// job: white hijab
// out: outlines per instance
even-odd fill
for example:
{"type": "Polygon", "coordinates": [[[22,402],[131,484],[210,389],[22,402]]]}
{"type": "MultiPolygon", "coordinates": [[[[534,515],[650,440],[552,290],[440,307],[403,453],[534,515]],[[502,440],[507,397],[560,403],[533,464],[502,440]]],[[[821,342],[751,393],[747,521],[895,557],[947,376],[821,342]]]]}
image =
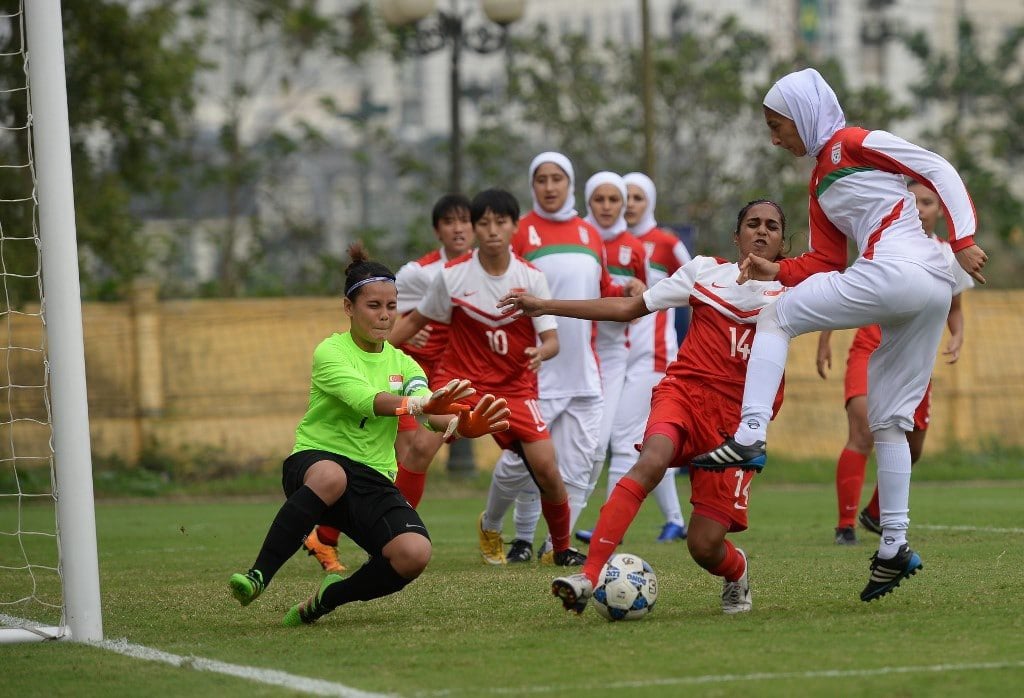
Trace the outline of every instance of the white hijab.
{"type": "Polygon", "coordinates": [[[574,192],[575,182],[574,169],[569,159],[563,154],[552,151],[547,151],[536,156],[531,163],[529,170],[529,183],[533,205],[533,211],[544,219],[561,222],[567,221],[578,216],[578,212],[575,208],[575,196],[574,192]],[[553,163],[565,172],[569,180],[568,194],[560,209],[553,213],[547,212],[540,206],[533,188],[533,179],[537,169],[544,163],[553,163]]]}
{"type": "Polygon", "coordinates": [[[647,208],[639,221],[634,225],[629,227],[630,232],[639,237],[644,235],[657,226],[657,222],[654,215],[657,196],[655,184],[647,175],[639,172],[632,172],[625,175],[623,179],[626,184],[636,186],[643,190],[648,201],[647,208]]]}
{"type": "Polygon", "coordinates": [[[588,214],[584,220],[596,228],[605,242],[611,240],[627,229],[624,213],[627,194],[626,184],[623,178],[614,172],[606,171],[600,171],[591,176],[585,184],[585,196],[588,208],[588,214]],[[589,202],[596,189],[605,184],[612,184],[618,189],[622,197],[623,205],[618,218],[609,228],[604,228],[598,223],[590,209],[589,202]]]}
{"type": "Polygon", "coordinates": [[[816,70],[810,68],[788,74],[776,82],[764,98],[763,105],[794,121],[809,156],[816,157],[824,145],[835,133],[846,125],[845,117],[834,91],[816,70]]]}

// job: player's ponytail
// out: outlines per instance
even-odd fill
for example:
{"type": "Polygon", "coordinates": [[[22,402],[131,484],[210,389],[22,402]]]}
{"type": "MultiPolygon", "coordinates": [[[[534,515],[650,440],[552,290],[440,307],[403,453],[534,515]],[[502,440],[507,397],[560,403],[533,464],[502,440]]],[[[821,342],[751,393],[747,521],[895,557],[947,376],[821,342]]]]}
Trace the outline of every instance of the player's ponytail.
{"type": "Polygon", "coordinates": [[[348,252],[351,262],[346,269],[345,296],[354,301],[360,290],[364,285],[377,281],[395,282],[395,276],[388,267],[380,263],[371,261],[367,252],[361,241],[357,240],[349,245],[348,252]]]}

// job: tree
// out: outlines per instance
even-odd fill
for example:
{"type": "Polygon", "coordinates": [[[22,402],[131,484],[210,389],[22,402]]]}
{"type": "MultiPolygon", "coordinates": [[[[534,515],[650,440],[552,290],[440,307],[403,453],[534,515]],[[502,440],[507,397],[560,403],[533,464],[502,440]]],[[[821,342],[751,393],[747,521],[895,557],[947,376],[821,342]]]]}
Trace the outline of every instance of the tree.
{"type": "MultiPolygon", "coordinates": [[[[193,106],[194,78],[200,65],[195,38],[177,33],[179,18],[189,7],[171,0],[130,7],[107,0],[63,0],[62,9],[77,230],[80,249],[83,294],[95,297],[110,297],[121,283],[139,273],[146,258],[145,246],[137,234],[139,224],[130,206],[133,194],[158,194],[173,188],[175,178],[174,157],[170,146],[181,134],[193,106]]],[[[0,144],[5,163],[26,152],[28,132],[23,130],[0,144]]],[[[24,72],[19,60],[0,64],[0,79],[7,86],[24,85],[24,72]]],[[[5,123],[15,123],[25,104],[17,97],[0,101],[0,118],[5,123]]],[[[24,206],[20,212],[6,208],[4,225],[18,218],[28,222],[32,211],[24,206]]],[[[0,177],[1,189],[24,188],[5,174],[0,177]]],[[[6,2],[5,14],[16,16],[17,2],[6,2]]],[[[8,249],[4,259],[14,259],[8,249]]]]}

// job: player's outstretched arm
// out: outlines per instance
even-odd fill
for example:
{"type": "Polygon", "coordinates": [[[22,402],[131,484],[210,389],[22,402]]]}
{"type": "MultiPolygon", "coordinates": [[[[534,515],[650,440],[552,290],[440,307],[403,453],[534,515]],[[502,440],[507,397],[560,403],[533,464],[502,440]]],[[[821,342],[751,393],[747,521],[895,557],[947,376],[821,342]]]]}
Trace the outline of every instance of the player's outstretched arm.
{"type": "Polygon", "coordinates": [[[541,299],[527,293],[514,291],[499,299],[497,307],[507,314],[525,315],[531,317],[543,315],[552,315],[590,320],[608,320],[622,322],[628,322],[650,313],[645,304],[642,295],[627,297],[607,297],[589,300],[577,300],[541,299]]]}

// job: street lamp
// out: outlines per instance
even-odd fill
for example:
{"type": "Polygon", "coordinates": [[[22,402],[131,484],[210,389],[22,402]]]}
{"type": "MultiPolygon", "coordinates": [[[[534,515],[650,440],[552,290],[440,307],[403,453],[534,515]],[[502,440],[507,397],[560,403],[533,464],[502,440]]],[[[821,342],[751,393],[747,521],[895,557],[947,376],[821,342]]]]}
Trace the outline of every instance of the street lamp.
{"type": "Polygon", "coordinates": [[[411,27],[411,31],[400,32],[403,50],[414,55],[424,56],[447,47],[451,47],[450,76],[450,168],[449,189],[453,192],[462,192],[461,84],[460,65],[463,50],[484,54],[496,52],[505,47],[508,39],[508,25],[520,19],[524,13],[526,0],[479,0],[484,13],[493,24],[468,25],[459,10],[459,0],[450,0],[450,10],[438,10],[436,0],[376,0],[376,6],[381,17],[390,25],[397,27],[411,27]]]}

